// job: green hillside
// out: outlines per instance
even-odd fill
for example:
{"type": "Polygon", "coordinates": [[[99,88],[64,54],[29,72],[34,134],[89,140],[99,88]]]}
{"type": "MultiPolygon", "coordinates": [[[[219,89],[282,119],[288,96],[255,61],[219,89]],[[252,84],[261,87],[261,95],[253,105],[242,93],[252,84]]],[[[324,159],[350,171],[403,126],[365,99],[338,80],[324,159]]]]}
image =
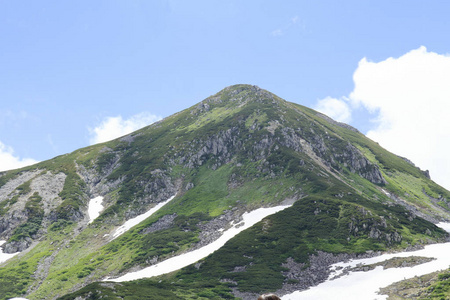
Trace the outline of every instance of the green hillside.
{"type": "Polygon", "coordinates": [[[279,291],[313,285],[323,280],[324,272],[319,273],[316,280],[304,281],[311,271],[311,257],[324,255],[348,257],[442,241],[448,234],[431,223],[449,219],[449,192],[436,184],[422,171],[406,160],[387,151],[350,126],[336,122],[310,109],[284,100],[255,86],[237,85],[225,89],[194,106],[117,140],[84,148],[29,167],[2,173],[0,179],[0,240],[7,240],[4,249],[24,251],[0,266],[0,300],[22,295],[30,299],[121,299],[145,299],[151,294],[156,299],[233,299],[269,291],[279,291]],[[204,244],[205,232],[213,231],[211,225],[227,218],[238,220],[244,212],[263,207],[275,206],[289,202],[292,206],[267,218],[237,235],[218,250],[195,265],[161,277],[125,283],[98,283],[104,278],[117,276],[164,260],[204,244]],[[111,240],[112,232],[126,221],[174,195],[177,196],[156,213],[118,238],[111,240]],[[96,196],[103,196],[105,209],[93,223],[88,224],[87,207],[89,200],[96,196]]]}

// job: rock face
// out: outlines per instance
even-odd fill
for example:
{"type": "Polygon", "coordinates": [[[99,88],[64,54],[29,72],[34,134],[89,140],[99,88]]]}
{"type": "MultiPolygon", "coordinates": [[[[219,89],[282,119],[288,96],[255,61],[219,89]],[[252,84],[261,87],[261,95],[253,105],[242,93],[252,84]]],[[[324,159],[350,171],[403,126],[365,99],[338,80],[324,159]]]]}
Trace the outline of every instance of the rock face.
{"type": "Polygon", "coordinates": [[[339,254],[335,255],[321,251],[318,251],[316,255],[311,255],[309,260],[310,264],[307,266],[301,263],[296,263],[292,258],[288,258],[282,266],[289,270],[283,273],[287,279],[282,289],[278,290],[277,293],[281,295],[293,292],[297,290],[304,290],[323,282],[328,279],[330,272],[330,266],[335,263],[351,259],[358,259],[370,257],[375,255],[375,253],[370,253],[357,255],[343,254],[339,254]]]}
{"type": "Polygon", "coordinates": [[[150,226],[146,228],[141,231],[141,234],[147,234],[166,229],[172,227],[173,222],[177,215],[178,214],[172,214],[170,215],[166,215],[162,217],[156,222],[154,223],[150,226]]]}
{"type": "Polygon", "coordinates": [[[21,252],[25,250],[31,245],[32,241],[32,239],[30,238],[26,238],[19,241],[10,242],[5,244],[3,247],[4,247],[3,252],[13,254],[11,253],[21,252]]]}
{"type": "MultiPolygon", "coordinates": [[[[50,172],[40,172],[37,170],[33,172],[26,172],[10,181],[0,189],[0,198],[3,199],[3,203],[7,203],[4,215],[0,217],[0,238],[7,239],[15,234],[17,228],[26,224],[34,215],[33,209],[30,207],[33,197],[39,197],[40,202],[39,206],[42,210],[41,220],[35,226],[42,226],[43,222],[48,222],[52,217],[53,210],[61,203],[61,199],[59,195],[63,188],[66,176],[64,173],[60,173],[54,174],[50,172]]],[[[44,233],[43,229],[29,236],[23,235],[18,236],[16,240],[3,244],[4,253],[13,253],[24,250],[30,246],[33,240],[37,238],[44,233]]]]}
{"type": "Polygon", "coordinates": [[[53,174],[48,172],[37,177],[32,180],[30,185],[31,193],[37,192],[42,199],[42,206],[44,210],[45,215],[47,216],[62,202],[59,194],[63,189],[66,177],[66,174],[62,173],[53,174]]]}

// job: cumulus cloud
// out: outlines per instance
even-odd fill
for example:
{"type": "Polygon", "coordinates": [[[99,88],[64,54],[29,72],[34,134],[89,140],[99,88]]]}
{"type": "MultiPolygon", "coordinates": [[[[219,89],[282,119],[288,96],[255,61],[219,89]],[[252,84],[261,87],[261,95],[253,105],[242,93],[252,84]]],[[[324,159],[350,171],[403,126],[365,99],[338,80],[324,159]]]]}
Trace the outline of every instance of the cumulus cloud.
{"type": "Polygon", "coordinates": [[[20,168],[37,163],[38,161],[35,160],[30,158],[21,158],[19,157],[14,155],[14,151],[12,147],[7,146],[1,142],[0,143],[0,171],[4,171],[14,169],[20,168]]]}
{"type": "Polygon", "coordinates": [[[144,127],[153,123],[161,119],[161,117],[145,112],[132,116],[127,119],[123,119],[121,115],[114,117],[108,117],[103,120],[100,125],[92,129],[89,128],[90,135],[91,133],[90,143],[93,144],[105,142],[125,135],[144,127]]]}
{"type": "Polygon", "coordinates": [[[346,123],[350,122],[351,118],[351,109],[348,104],[348,100],[344,98],[343,99],[339,99],[328,97],[327,98],[319,100],[317,104],[314,109],[328,116],[337,121],[346,123]]]}
{"type": "MultiPolygon", "coordinates": [[[[422,169],[429,169],[433,180],[450,190],[450,156],[448,152],[450,145],[450,123],[448,115],[450,111],[450,55],[431,52],[422,46],[397,58],[389,58],[380,62],[372,62],[365,58],[361,59],[353,77],[355,88],[348,97],[352,108],[362,106],[374,115],[373,128],[366,133],[368,137],[378,142],[385,148],[394,153],[408,158],[422,169]]],[[[339,116],[339,110],[333,107],[335,101],[325,101],[325,109],[334,110],[339,116]]],[[[332,117],[333,113],[327,113],[332,117]]]]}
{"type": "Polygon", "coordinates": [[[383,146],[397,154],[407,157],[422,168],[430,169],[432,177],[439,183],[450,189],[450,157],[447,150],[450,146],[450,124],[448,117],[450,110],[450,56],[429,52],[423,46],[398,58],[391,58],[378,63],[370,62],[366,59],[361,60],[354,75],[355,88],[349,97],[355,102],[363,105],[371,111],[377,111],[376,125],[378,125],[367,133],[368,137],[379,142],[383,146]]]}

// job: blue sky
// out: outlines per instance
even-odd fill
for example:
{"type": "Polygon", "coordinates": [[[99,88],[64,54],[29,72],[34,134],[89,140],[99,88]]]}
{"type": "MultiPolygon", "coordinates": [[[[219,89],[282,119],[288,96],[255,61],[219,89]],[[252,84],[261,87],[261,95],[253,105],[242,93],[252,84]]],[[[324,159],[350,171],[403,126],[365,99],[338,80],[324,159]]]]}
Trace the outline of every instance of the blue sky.
{"type": "Polygon", "coordinates": [[[397,154],[408,157],[422,168],[431,170],[431,175],[438,174],[439,182],[450,188],[450,170],[450,162],[441,160],[447,156],[442,151],[450,137],[444,129],[430,141],[420,142],[431,125],[450,129],[444,115],[437,119],[435,114],[445,110],[447,90],[445,78],[450,82],[447,63],[449,59],[450,1],[157,1],[140,0],[114,1],[26,1],[0,0],[0,161],[0,169],[31,162],[45,160],[137,128],[188,107],[232,84],[245,83],[257,85],[289,101],[319,109],[339,120],[349,123],[397,154]],[[424,86],[415,83],[424,81],[422,77],[409,78],[410,73],[437,79],[424,86]],[[398,120],[418,127],[413,129],[400,127],[398,120]],[[409,119],[403,119],[402,109],[410,106],[409,119]],[[428,114],[414,115],[416,106],[428,114]],[[409,87],[422,90],[403,93],[409,87]],[[380,78],[387,78],[386,82],[375,81],[380,78]],[[428,97],[430,89],[437,93],[428,97]],[[376,94],[380,89],[386,94],[376,94]]]}

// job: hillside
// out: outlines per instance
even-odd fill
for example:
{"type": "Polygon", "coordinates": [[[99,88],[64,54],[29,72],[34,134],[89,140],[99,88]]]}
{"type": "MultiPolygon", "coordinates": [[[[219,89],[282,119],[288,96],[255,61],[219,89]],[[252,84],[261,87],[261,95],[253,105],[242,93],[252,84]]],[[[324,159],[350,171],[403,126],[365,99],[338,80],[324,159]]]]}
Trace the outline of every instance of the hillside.
{"type": "Polygon", "coordinates": [[[6,253],[22,252],[0,266],[0,300],[15,296],[25,296],[30,299],[98,299],[100,294],[108,299],[144,299],[150,294],[156,299],[227,299],[252,297],[256,294],[268,291],[284,292],[314,285],[326,278],[328,265],[348,257],[373,255],[374,251],[401,249],[445,240],[447,233],[432,223],[450,219],[450,193],[433,182],[428,175],[410,162],[387,151],[350,126],[336,122],[313,110],[284,100],[265,90],[249,85],[236,85],[227,88],[195,105],[147,127],[113,141],[84,148],[26,168],[0,173],[0,240],[7,241],[2,247],[6,253]],[[217,251],[197,263],[161,277],[121,283],[100,283],[106,277],[115,278],[204,246],[219,238],[223,232],[242,221],[244,213],[277,206],[288,206],[238,234],[217,251]],[[119,226],[153,208],[155,212],[127,231],[119,226]],[[104,208],[96,219],[89,216],[89,202],[98,196],[104,208]]]}

